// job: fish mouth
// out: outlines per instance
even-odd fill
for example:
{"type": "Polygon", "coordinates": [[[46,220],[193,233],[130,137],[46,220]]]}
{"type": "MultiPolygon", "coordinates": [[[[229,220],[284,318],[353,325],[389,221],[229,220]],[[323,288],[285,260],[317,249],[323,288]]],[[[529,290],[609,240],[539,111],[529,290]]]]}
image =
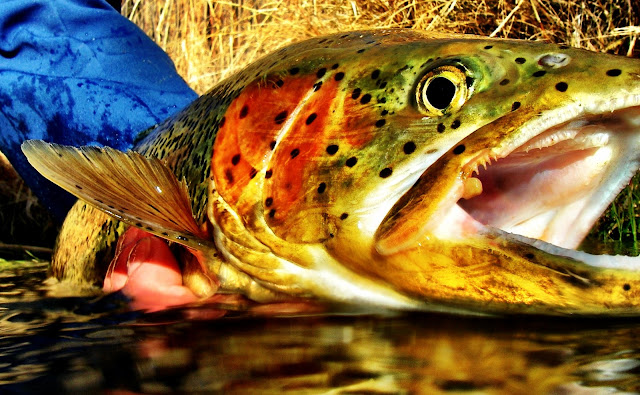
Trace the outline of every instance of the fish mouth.
{"type": "MultiPolygon", "coordinates": [[[[569,256],[599,266],[616,265],[575,250],[607,207],[637,171],[640,164],[640,105],[602,113],[585,113],[549,126],[538,120],[538,125],[526,124],[519,129],[528,128],[527,132],[515,134],[521,136],[479,153],[463,166],[461,196],[454,208],[456,220],[450,223],[467,225],[463,228],[479,232],[496,231],[557,255],[569,256]]],[[[452,231],[443,225],[437,232],[452,235],[452,231]]],[[[462,226],[453,232],[460,235],[462,226]]]]}

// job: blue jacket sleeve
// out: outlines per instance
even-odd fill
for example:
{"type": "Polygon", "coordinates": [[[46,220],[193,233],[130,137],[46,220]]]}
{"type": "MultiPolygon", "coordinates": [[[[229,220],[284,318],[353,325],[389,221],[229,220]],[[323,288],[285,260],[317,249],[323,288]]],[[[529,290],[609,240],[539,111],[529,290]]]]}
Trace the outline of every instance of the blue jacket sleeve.
{"type": "Polygon", "coordinates": [[[133,140],[138,133],[165,119],[194,100],[197,96],[177,73],[173,64],[166,54],[139,29],[116,11],[104,0],[3,0],[0,4],[0,149],[44,205],[61,219],[75,199],[43,178],[33,170],[20,150],[20,144],[27,139],[39,139],[67,145],[105,145],[124,150],[130,148],[133,140]]]}

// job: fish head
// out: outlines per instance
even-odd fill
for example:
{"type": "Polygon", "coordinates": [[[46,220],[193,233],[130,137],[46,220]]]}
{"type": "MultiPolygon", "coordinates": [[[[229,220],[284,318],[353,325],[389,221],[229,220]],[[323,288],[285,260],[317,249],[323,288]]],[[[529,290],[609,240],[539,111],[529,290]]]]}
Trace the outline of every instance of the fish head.
{"type": "Polygon", "coordinates": [[[458,60],[473,70],[473,63],[486,66],[475,74],[475,88],[462,105],[456,107],[450,116],[439,116],[444,122],[443,134],[468,127],[461,134],[447,141],[437,160],[422,170],[416,182],[394,205],[376,231],[376,249],[382,253],[390,253],[412,245],[428,234],[439,238],[461,240],[473,234],[491,231],[487,227],[551,243],[562,248],[575,249],[608,205],[638,169],[638,127],[640,119],[640,65],[638,60],[591,53],[587,51],[545,44],[508,41],[485,42],[468,49],[479,55],[458,60]]]}
{"type": "Polygon", "coordinates": [[[471,36],[429,36],[409,31],[379,31],[330,36],[291,47],[264,63],[269,66],[231,102],[214,146],[213,175],[219,194],[244,216],[263,216],[270,230],[287,242],[327,242],[333,245],[371,247],[384,254],[408,248],[425,236],[458,239],[487,225],[573,249],[637,168],[635,125],[638,121],[639,61],[544,43],[489,39],[471,36]]]}

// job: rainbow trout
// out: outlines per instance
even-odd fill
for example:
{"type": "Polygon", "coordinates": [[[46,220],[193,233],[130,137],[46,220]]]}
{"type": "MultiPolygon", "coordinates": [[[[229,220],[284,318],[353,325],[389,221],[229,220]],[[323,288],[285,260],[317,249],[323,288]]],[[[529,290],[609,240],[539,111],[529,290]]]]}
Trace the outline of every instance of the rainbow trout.
{"type": "MultiPolygon", "coordinates": [[[[593,255],[574,250],[603,211],[638,169],[640,156],[640,61],[537,42],[428,34],[404,30],[379,30],[330,35],[290,45],[262,59],[223,82],[175,116],[155,128],[129,153],[94,147],[73,148],[31,140],[22,147],[32,165],[47,178],[111,216],[186,247],[184,255],[195,254],[200,264],[184,264],[183,282],[195,290],[199,278],[216,277],[222,288],[264,302],[296,297],[399,308],[458,312],[566,315],[640,315],[640,259],[622,256],[593,255]]],[[[93,236],[101,234],[100,224],[79,223],[77,212],[65,223],[93,236]]]]}

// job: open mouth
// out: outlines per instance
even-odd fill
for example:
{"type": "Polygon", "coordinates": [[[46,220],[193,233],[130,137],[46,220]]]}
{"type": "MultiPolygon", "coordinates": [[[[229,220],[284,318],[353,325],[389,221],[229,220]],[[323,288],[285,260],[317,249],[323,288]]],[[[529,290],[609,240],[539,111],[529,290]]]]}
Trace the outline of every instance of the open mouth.
{"type": "MultiPolygon", "coordinates": [[[[545,130],[518,146],[506,148],[491,158],[480,157],[467,164],[470,176],[464,180],[463,196],[457,203],[470,217],[466,220],[481,224],[480,228],[499,229],[540,248],[556,254],[565,249],[575,249],[610,203],[629,181],[639,167],[639,156],[640,107],[631,107],[604,114],[580,116],[545,130]]],[[[596,258],[584,258],[588,254],[564,251],[563,255],[569,255],[581,260],[592,261],[596,258]]]]}

